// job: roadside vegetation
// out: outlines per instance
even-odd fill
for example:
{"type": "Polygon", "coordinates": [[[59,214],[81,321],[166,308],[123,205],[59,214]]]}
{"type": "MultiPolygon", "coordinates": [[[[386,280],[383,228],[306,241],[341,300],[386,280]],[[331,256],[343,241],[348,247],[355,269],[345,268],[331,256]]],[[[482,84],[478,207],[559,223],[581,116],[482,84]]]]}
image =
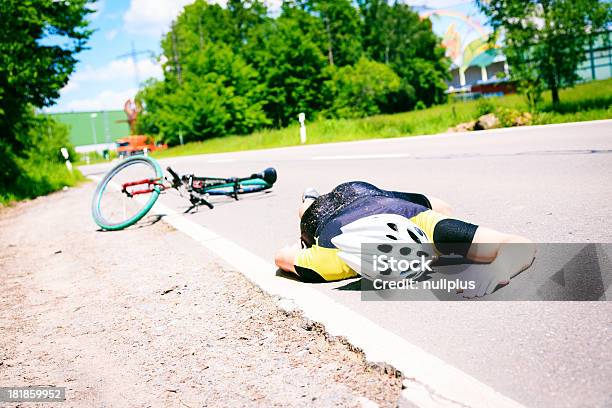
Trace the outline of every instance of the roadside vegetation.
{"type": "Polygon", "coordinates": [[[349,119],[408,111],[445,102],[450,63],[441,44],[441,39],[433,33],[430,19],[422,19],[412,7],[402,2],[389,2],[385,0],[288,0],[283,2],[279,16],[272,17],[262,1],[228,0],[226,8],[201,0],[197,0],[184,8],[162,39],[164,79],[149,81],[136,97],[143,109],[137,124],[139,134],[156,135],[158,139],[170,145],[205,140],[217,137],[251,133],[271,128],[283,128],[292,124],[302,111],[308,118],[349,119]]]}
{"type": "MultiPolygon", "coordinates": [[[[144,108],[137,122],[139,133],[151,135],[172,146],[187,142],[203,142],[215,149],[253,148],[292,144],[291,126],[302,111],[311,122],[311,142],[434,133],[472,118],[473,105],[449,105],[424,112],[425,108],[447,103],[446,89],[450,63],[439,38],[433,33],[430,19],[421,19],[416,10],[403,2],[382,0],[284,0],[279,16],[271,17],[263,1],[228,0],[226,7],[197,0],[184,8],[162,39],[164,79],[149,81],[137,95],[137,102],[144,108]],[[417,111],[381,119],[375,115],[417,111]],[[247,139],[231,136],[253,134],[247,139]]],[[[575,109],[568,104],[561,106],[563,89],[572,87],[578,81],[577,68],[586,58],[585,47],[592,39],[588,34],[606,30],[612,19],[609,3],[604,0],[563,0],[555,1],[489,0],[476,2],[495,31],[489,43],[483,41],[479,49],[489,49],[504,32],[502,48],[510,66],[511,79],[528,102],[529,108],[525,109],[511,98],[506,102],[512,109],[495,111],[501,124],[543,123],[572,120],[575,109]],[[515,120],[521,113],[513,109],[529,110],[531,114],[515,120]],[[552,98],[550,103],[543,101],[544,92],[552,98]]]]}
{"type": "MultiPolygon", "coordinates": [[[[482,99],[476,101],[456,102],[432,107],[427,109],[389,115],[380,115],[357,119],[326,119],[307,123],[307,143],[312,144],[378,138],[385,138],[442,133],[459,124],[475,120],[481,115],[492,112],[500,113],[525,112],[528,108],[528,104],[522,96],[515,94],[502,97],[482,99]]],[[[530,123],[535,125],[605,119],[612,119],[612,79],[581,84],[561,91],[562,102],[555,107],[552,103],[549,95],[545,97],[537,111],[531,111],[532,119],[530,123]]],[[[247,136],[227,136],[209,139],[203,142],[194,142],[153,153],[155,157],[164,157],[280,147],[300,144],[299,135],[299,128],[297,124],[281,129],[259,131],[247,136]]]]}
{"type": "Polygon", "coordinates": [[[77,156],[68,142],[68,130],[67,126],[56,121],[46,115],[36,115],[31,111],[27,119],[27,125],[20,137],[21,147],[18,154],[10,153],[2,157],[1,166],[5,166],[1,171],[6,172],[10,171],[10,178],[0,183],[0,206],[24,199],[37,197],[61,189],[66,186],[73,186],[85,179],[76,168],[69,172],[65,164],[65,160],[59,150],[63,147],[67,148],[71,160],[75,160],[77,156]]]}
{"type": "MultiPolygon", "coordinates": [[[[137,123],[137,131],[174,146],[188,143],[157,154],[157,157],[298,145],[297,113],[306,113],[309,143],[318,143],[439,133],[487,115],[494,127],[610,118],[610,81],[576,86],[576,67],[582,62],[587,38],[583,34],[609,28],[612,13],[606,0],[570,0],[548,1],[494,0],[477,2],[495,30],[506,32],[503,52],[507,55],[512,74],[523,97],[517,95],[481,101],[448,102],[446,91],[450,62],[428,19],[421,19],[416,10],[403,2],[382,0],[284,0],[279,15],[271,16],[262,0],[227,0],[225,7],[198,0],[186,6],[161,40],[163,79],[145,82],[135,98],[143,109],[137,123]],[[541,96],[549,89],[551,101],[541,96]]],[[[84,49],[93,31],[88,27],[92,4],[89,0],[58,1],[26,0],[0,2],[0,133],[0,204],[44,194],[77,183],[81,175],[67,171],[58,149],[68,147],[73,162],[78,158],[69,147],[66,129],[49,118],[42,118],[35,111],[53,105],[75,68],[77,54],[84,49]]],[[[90,163],[101,159],[91,155],[90,163]]]]}
{"type": "Polygon", "coordinates": [[[88,28],[87,15],[92,12],[87,6],[87,0],[75,0],[68,2],[49,2],[45,0],[28,0],[24,1],[0,1],[0,97],[0,206],[18,200],[39,196],[77,183],[82,177],[76,168],[72,173],[66,168],[60,149],[66,146],[73,161],[76,157],[68,142],[68,129],[47,116],[35,113],[37,109],[52,105],[59,96],[60,89],[66,85],[77,61],[75,55],[83,49],[91,33],[88,28]],[[55,41],[45,41],[54,36],[55,41]]]}
{"type": "Polygon", "coordinates": [[[535,0],[527,2],[523,0],[475,0],[495,31],[492,38],[503,34],[503,52],[511,69],[512,78],[518,86],[520,92],[526,96],[530,106],[534,109],[542,101],[542,93],[546,90],[550,91],[552,105],[558,106],[563,99],[560,94],[561,89],[573,86],[579,79],[577,69],[586,58],[585,48],[593,39],[592,34],[608,31],[612,21],[612,9],[608,0],[535,0]]]}

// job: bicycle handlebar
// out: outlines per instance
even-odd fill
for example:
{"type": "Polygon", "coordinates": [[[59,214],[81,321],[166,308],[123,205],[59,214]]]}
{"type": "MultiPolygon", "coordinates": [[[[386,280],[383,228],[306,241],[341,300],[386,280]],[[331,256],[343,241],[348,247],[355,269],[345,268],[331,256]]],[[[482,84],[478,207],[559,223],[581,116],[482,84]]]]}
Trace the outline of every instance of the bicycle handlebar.
{"type": "Polygon", "coordinates": [[[258,178],[262,179],[269,184],[272,185],[277,181],[277,174],[275,169],[273,168],[266,168],[263,172],[251,174],[250,178],[258,178]]]}
{"type": "Polygon", "coordinates": [[[172,175],[173,179],[173,186],[176,187],[180,186],[181,184],[181,179],[175,171],[168,166],[166,170],[172,175]]]}

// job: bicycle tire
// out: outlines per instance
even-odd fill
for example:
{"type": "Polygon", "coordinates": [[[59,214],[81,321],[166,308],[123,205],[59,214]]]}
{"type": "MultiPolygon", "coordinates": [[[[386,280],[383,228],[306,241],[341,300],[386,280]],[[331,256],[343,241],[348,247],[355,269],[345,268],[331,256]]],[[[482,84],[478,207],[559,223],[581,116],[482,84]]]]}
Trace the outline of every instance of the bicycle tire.
{"type": "MultiPolygon", "coordinates": [[[[238,183],[239,190],[237,194],[244,194],[253,193],[261,191],[268,189],[272,187],[272,185],[261,179],[253,179],[249,180],[245,180],[238,183]]],[[[233,183],[227,183],[225,184],[217,185],[205,189],[205,193],[212,195],[233,195],[235,186],[233,183]]]]}
{"type": "Polygon", "coordinates": [[[163,178],[163,173],[158,163],[153,159],[149,157],[139,156],[134,156],[126,159],[117,165],[107,173],[98,185],[94,193],[91,210],[93,218],[97,225],[106,230],[114,231],[124,229],[136,223],[148,213],[158,198],[160,193],[160,186],[155,186],[151,195],[147,202],[136,214],[125,220],[118,222],[110,222],[104,218],[101,212],[100,207],[102,196],[114,176],[116,176],[119,172],[132,165],[137,164],[145,164],[151,167],[155,172],[156,178],[163,178]]]}

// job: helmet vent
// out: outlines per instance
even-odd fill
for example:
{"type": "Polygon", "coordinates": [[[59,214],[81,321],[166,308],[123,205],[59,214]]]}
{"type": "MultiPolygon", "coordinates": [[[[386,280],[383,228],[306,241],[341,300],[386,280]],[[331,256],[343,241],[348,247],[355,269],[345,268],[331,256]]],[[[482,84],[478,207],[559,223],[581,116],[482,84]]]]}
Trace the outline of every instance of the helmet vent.
{"type": "Polygon", "coordinates": [[[426,238],[426,234],[420,229],[421,228],[415,227],[415,229],[419,235],[420,235],[424,238],[426,238]]]}
{"type": "Polygon", "coordinates": [[[394,268],[382,271],[387,266],[380,267],[379,262],[368,262],[371,258],[392,256],[398,260],[404,260],[410,262],[422,260],[422,256],[431,259],[433,253],[429,245],[423,247],[423,244],[430,244],[429,231],[418,226],[409,218],[399,214],[386,213],[372,215],[360,218],[340,227],[341,232],[330,240],[338,251],[338,255],[348,266],[367,280],[374,281],[381,278],[386,279],[416,279],[423,275],[422,271],[402,270],[405,268],[394,268]]]}
{"type": "Polygon", "coordinates": [[[414,232],[409,229],[407,229],[407,231],[411,238],[417,243],[421,243],[421,238],[417,236],[414,232]]]}
{"type": "Polygon", "coordinates": [[[398,230],[398,226],[396,224],[392,223],[387,223],[387,226],[393,230],[397,232],[398,230]]]}
{"type": "Polygon", "coordinates": [[[387,244],[382,244],[377,247],[377,249],[380,251],[384,253],[388,253],[392,251],[392,246],[387,244]]]}

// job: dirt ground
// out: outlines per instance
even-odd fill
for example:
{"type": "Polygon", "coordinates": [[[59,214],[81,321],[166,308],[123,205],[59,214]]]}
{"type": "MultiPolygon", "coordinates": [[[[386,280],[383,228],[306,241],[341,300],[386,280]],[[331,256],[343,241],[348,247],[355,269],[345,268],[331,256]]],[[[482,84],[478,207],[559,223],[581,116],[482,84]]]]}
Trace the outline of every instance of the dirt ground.
{"type": "Polygon", "coordinates": [[[0,386],[50,385],[67,387],[66,400],[61,406],[168,406],[172,407],[233,406],[390,406],[396,406],[401,390],[401,378],[393,371],[366,363],[361,355],[338,339],[328,338],[323,331],[299,315],[282,312],[276,306],[276,300],[262,293],[239,274],[221,263],[195,242],[161,222],[144,223],[120,232],[99,232],[88,214],[94,185],[89,184],[0,210],[0,279],[3,289],[0,301],[0,386]]]}

